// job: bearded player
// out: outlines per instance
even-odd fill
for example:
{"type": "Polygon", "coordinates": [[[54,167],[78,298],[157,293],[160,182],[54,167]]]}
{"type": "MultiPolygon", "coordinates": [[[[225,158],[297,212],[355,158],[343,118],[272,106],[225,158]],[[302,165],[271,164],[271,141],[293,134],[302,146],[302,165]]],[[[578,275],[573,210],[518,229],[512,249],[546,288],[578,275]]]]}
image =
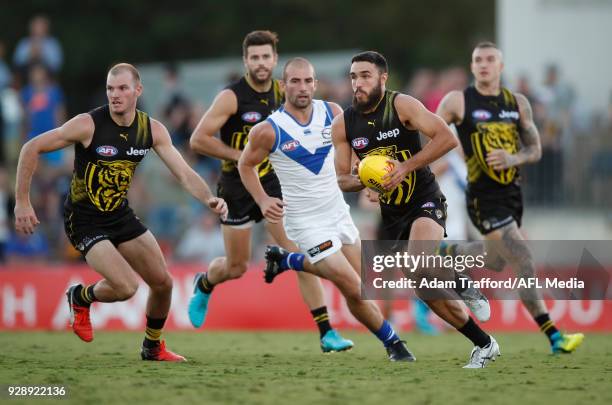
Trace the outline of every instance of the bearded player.
{"type": "MultiPolygon", "coordinates": [[[[360,159],[373,155],[382,155],[387,157],[394,168],[383,177],[385,193],[381,193],[379,199],[384,231],[386,235],[396,241],[396,246],[412,255],[434,254],[439,243],[445,235],[445,199],[427,165],[439,158],[458,144],[449,127],[438,117],[429,111],[417,100],[407,95],[387,90],[388,69],[386,60],[379,52],[367,51],[354,56],[351,62],[350,75],[354,95],[353,105],[335,118],[332,127],[332,136],[336,152],[335,164],[340,188],[344,191],[360,191],[365,187],[358,176],[351,172],[351,161],[353,152],[360,159]],[[422,149],[419,133],[431,139],[422,149]]],[[[442,295],[438,297],[423,296],[424,301],[438,315],[470,340],[474,345],[467,368],[481,368],[500,355],[499,347],[494,338],[483,331],[457,302],[442,295]]],[[[457,278],[457,274],[447,269],[434,269],[422,268],[418,270],[423,277],[457,278]]]]}

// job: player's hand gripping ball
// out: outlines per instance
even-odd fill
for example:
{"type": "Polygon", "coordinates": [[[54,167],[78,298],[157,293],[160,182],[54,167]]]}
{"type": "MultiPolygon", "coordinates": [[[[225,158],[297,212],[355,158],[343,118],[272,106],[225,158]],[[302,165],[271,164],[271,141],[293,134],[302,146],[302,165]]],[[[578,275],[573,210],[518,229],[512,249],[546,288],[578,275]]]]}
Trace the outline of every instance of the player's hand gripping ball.
{"type": "Polygon", "coordinates": [[[380,155],[372,155],[364,158],[360,163],[358,169],[358,174],[361,181],[365,186],[379,193],[385,194],[389,191],[383,187],[384,181],[382,177],[392,171],[394,167],[392,163],[388,162],[389,157],[380,155]]]}

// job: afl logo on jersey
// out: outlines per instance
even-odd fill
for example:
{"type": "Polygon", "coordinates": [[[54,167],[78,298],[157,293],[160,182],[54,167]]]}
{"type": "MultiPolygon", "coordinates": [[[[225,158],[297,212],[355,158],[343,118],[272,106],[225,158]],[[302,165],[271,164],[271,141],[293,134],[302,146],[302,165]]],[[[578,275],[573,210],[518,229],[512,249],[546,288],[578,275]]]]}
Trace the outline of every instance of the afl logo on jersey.
{"type": "Polygon", "coordinates": [[[487,120],[491,118],[493,116],[492,115],[489,111],[480,109],[478,110],[473,111],[472,115],[474,119],[484,121],[482,120],[487,120]]]}
{"type": "Polygon", "coordinates": [[[246,122],[253,123],[260,121],[262,116],[259,112],[251,111],[252,112],[247,112],[241,115],[242,119],[242,120],[246,122]]]}
{"type": "Polygon", "coordinates": [[[117,148],[116,148],[112,146],[104,145],[96,148],[96,151],[99,155],[107,157],[115,156],[118,152],[117,148]]]}
{"type": "Polygon", "coordinates": [[[281,145],[281,150],[284,152],[290,152],[298,148],[300,145],[299,141],[295,140],[291,140],[287,141],[281,145]]]}
{"type": "Polygon", "coordinates": [[[352,141],[352,146],[356,149],[361,149],[365,148],[368,144],[369,142],[368,138],[364,137],[360,137],[353,140],[352,141]]]}

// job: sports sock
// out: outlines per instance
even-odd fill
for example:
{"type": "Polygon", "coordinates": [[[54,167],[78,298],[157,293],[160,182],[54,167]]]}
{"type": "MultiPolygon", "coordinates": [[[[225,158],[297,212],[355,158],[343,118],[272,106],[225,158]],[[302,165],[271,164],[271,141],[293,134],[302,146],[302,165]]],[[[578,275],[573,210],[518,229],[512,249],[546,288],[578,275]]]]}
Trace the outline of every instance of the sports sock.
{"type": "Polygon", "coordinates": [[[199,290],[205,294],[209,294],[213,291],[214,285],[211,284],[208,280],[207,272],[205,272],[201,278],[197,285],[199,290]]]}
{"type": "Polygon", "coordinates": [[[457,329],[461,333],[469,339],[474,345],[482,348],[488,345],[491,341],[490,336],[483,331],[474,321],[471,317],[470,317],[465,325],[457,329]]]}
{"type": "Polygon", "coordinates": [[[282,270],[292,269],[296,271],[304,271],[304,262],[305,256],[304,254],[291,252],[284,258],[282,260],[280,264],[282,270]]]}
{"type": "Polygon", "coordinates": [[[143,342],[143,346],[147,348],[151,348],[156,346],[160,344],[160,338],[162,331],[164,325],[167,318],[160,318],[158,319],[147,316],[146,318],[147,320],[145,332],[145,337],[143,342]]]}
{"type": "Polygon", "coordinates": [[[89,307],[93,302],[97,301],[94,293],[94,289],[95,283],[87,286],[78,285],[73,292],[73,300],[75,304],[80,306],[89,307]]]}
{"type": "Polygon", "coordinates": [[[390,323],[386,320],[384,320],[382,325],[378,331],[373,332],[383,344],[385,347],[389,347],[393,343],[400,339],[396,333],[390,323]]]}
{"type": "Polygon", "coordinates": [[[539,326],[540,330],[545,333],[552,343],[552,336],[559,331],[556,327],[554,323],[550,318],[548,313],[546,313],[533,318],[539,326]]]}
{"type": "Polygon", "coordinates": [[[322,307],[311,310],[311,313],[315,322],[316,323],[320,333],[321,339],[328,331],[332,329],[329,321],[329,317],[326,306],[322,306],[322,307]]]}

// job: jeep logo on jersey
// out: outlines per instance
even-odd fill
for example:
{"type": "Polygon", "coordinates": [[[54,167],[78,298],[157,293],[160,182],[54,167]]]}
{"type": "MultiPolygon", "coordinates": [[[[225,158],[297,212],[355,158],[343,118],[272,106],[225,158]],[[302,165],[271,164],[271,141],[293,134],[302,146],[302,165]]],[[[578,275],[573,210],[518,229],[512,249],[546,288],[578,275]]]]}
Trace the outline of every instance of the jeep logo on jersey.
{"type": "Polygon", "coordinates": [[[369,142],[368,138],[362,137],[352,140],[352,146],[356,149],[361,149],[365,148],[368,144],[369,142]]]}
{"type": "Polygon", "coordinates": [[[295,140],[291,140],[284,142],[281,146],[281,150],[284,152],[290,152],[294,150],[300,145],[299,141],[295,140]]]}
{"type": "Polygon", "coordinates": [[[384,132],[380,131],[379,134],[379,135],[376,139],[379,141],[389,138],[394,138],[398,136],[400,132],[399,128],[393,128],[395,129],[384,132]]]}
{"type": "Polygon", "coordinates": [[[519,120],[519,113],[516,111],[508,111],[502,110],[499,114],[499,118],[502,119],[508,119],[506,118],[515,119],[519,120]]]}
{"type": "Polygon", "coordinates": [[[149,149],[136,149],[132,147],[131,147],[129,151],[126,152],[127,155],[132,156],[142,156],[146,155],[149,149]]]}
{"type": "Polygon", "coordinates": [[[242,115],[242,120],[247,122],[252,123],[258,122],[261,118],[262,116],[259,112],[251,111],[252,112],[247,112],[243,114],[242,115]]]}
{"type": "Polygon", "coordinates": [[[117,148],[116,148],[112,146],[104,145],[96,148],[96,153],[100,154],[99,155],[108,157],[115,156],[118,152],[117,148]]]}
{"type": "Polygon", "coordinates": [[[490,119],[492,115],[489,111],[480,109],[478,110],[473,111],[472,115],[474,119],[479,120],[486,120],[490,119]]]}

